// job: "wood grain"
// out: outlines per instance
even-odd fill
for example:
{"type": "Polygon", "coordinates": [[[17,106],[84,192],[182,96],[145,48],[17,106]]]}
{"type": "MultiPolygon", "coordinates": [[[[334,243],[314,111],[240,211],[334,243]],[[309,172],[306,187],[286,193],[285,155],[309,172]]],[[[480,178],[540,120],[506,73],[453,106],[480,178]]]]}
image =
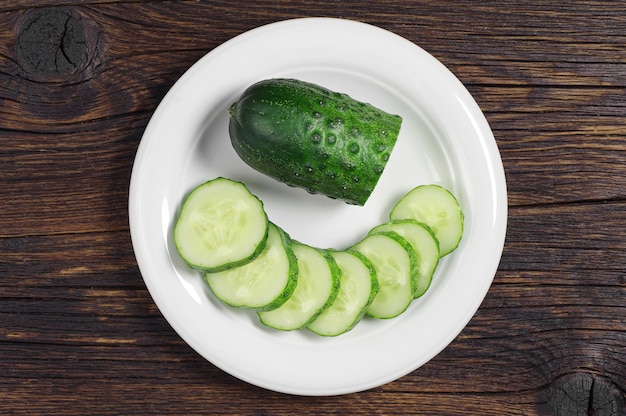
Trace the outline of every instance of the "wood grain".
{"type": "MultiPolygon", "coordinates": [[[[427,1],[276,1],[271,3],[211,1],[145,2],[127,1],[25,1],[0,3],[0,247],[0,414],[88,414],[407,415],[626,415],[626,136],[626,47],[626,3],[594,1],[427,1]],[[187,346],[160,314],[143,283],[132,252],[127,215],[127,193],[134,156],[145,127],[160,100],[181,74],[203,55],[237,34],[270,22],[305,16],[341,17],[377,25],[412,40],[444,63],[467,87],[486,114],[502,154],[509,193],[509,225],[502,261],[489,293],[469,325],[441,354],[411,374],[372,390],[343,396],[318,398],[289,396],[251,386],[221,371],[187,346]],[[84,54],[71,65],[35,65],[31,57],[39,55],[19,37],[39,17],[51,12],[74,19],[84,31],[84,54]]],[[[71,40],[67,31],[59,31],[55,47],[71,40]]]]}

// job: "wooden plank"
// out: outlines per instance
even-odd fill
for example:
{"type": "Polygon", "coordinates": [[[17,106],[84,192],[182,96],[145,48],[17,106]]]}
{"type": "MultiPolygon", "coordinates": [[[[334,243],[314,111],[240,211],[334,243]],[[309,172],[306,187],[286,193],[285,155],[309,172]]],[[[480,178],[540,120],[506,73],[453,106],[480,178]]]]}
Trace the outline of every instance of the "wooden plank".
{"type": "MultiPolygon", "coordinates": [[[[500,272],[481,309],[456,341],[432,362],[396,382],[370,392],[362,414],[375,409],[397,413],[400,404],[414,397],[454,397],[454,404],[468,411],[486,414],[506,414],[512,402],[530,412],[534,410],[536,395],[550,397],[553,379],[575,369],[610,375],[619,381],[626,372],[626,360],[621,347],[625,342],[623,304],[615,304],[616,288],[623,294],[626,286],[621,268],[624,240],[612,232],[619,215],[602,217],[596,204],[584,204],[572,209],[568,206],[560,213],[553,213],[549,207],[520,207],[514,209],[511,224],[512,236],[508,241],[500,272]],[[476,398],[487,394],[498,395],[502,407],[477,403],[476,398]],[[562,226],[569,217],[588,219],[585,226],[572,221],[570,232],[562,226]],[[585,239],[576,239],[583,227],[597,230],[585,239]],[[607,269],[607,257],[617,265],[607,269]],[[483,383],[500,378],[507,383],[483,383]]],[[[201,380],[212,386],[211,392],[203,390],[205,399],[253,393],[258,389],[230,378],[191,351],[162,318],[142,285],[132,258],[126,232],[75,234],[20,238],[5,246],[0,257],[10,264],[4,268],[21,271],[0,284],[0,321],[4,330],[0,345],[8,347],[2,352],[5,380],[12,386],[49,383],[48,397],[70,401],[76,385],[95,373],[99,385],[105,385],[128,407],[130,391],[147,394],[167,378],[184,383],[189,411],[198,410],[201,380]],[[58,247],[65,247],[72,255],[60,259],[58,247]],[[44,367],[46,376],[39,375],[44,367]]],[[[84,386],[80,389],[87,405],[97,409],[118,409],[97,395],[93,387],[84,386]]],[[[162,393],[148,401],[149,405],[168,409],[178,392],[174,389],[170,395],[162,393]]],[[[451,409],[439,402],[421,407],[422,411],[445,411],[451,409]]],[[[255,409],[252,401],[244,400],[238,406],[248,411],[255,409]]],[[[293,405],[275,409],[283,414],[298,408],[293,405]]],[[[325,399],[326,406],[338,405],[340,399],[325,399]]],[[[222,404],[225,413],[237,411],[234,407],[222,404]]],[[[43,401],[39,404],[49,409],[55,405],[43,401]]]]}
{"type": "Polygon", "coordinates": [[[626,380],[626,305],[626,233],[623,226],[626,215],[626,141],[624,93],[626,3],[583,0],[560,3],[546,0],[482,2],[450,1],[330,3],[280,0],[271,3],[90,1],[82,2],[27,1],[1,3],[0,9],[0,109],[0,331],[0,402],[7,413],[156,414],[446,414],[517,415],[623,414],[626,380]],[[134,155],[145,126],[162,97],[184,71],[206,53],[240,33],[276,20],[321,15],[354,19],[381,26],[411,40],[441,60],[466,85],[486,114],[498,143],[507,175],[510,207],[507,241],[498,273],[480,309],[457,339],[431,362],[394,382],[365,392],[339,397],[312,398],[283,395],[252,386],[222,372],[187,346],[163,318],[145,288],[132,253],[126,213],[128,186],[134,155]],[[67,36],[76,21],[84,26],[84,56],[72,65],[38,65],[20,49],[21,34],[45,6],[53,6],[58,19],[75,19],[60,36],[67,36]]]}
{"type": "MultiPolygon", "coordinates": [[[[6,218],[8,225],[16,224],[15,219],[51,202],[61,190],[48,186],[68,180],[76,184],[78,175],[88,189],[79,189],[66,195],[66,202],[42,219],[43,232],[55,232],[50,223],[69,209],[76,231],[90,226],[80,221],[80,211],[86,208],[78,194],[102,186],[98,179],[117,190],[116,203],[121,201],[132,161],[129,150],[136,146],[151,113],[176,77],[204,53],[238,32],[226,26],[196,25],[206,12],[185,6],[176,18],[161,3],[148,4],[118,4],[74,8],[76,16],[90,22],[88,28],[100,34],[106,27],[107,37],[95,36],[92,63],[79,77],[84,78],[63,87],[7,76],[0,113],[0,130],[4,136],[1,165],[9,197],[32,194],[29,206],[16,205],[6,218]],[[132,24],[138,35],[131,39],[125,35],[128,11],[132,10],[132,24]],[[16,175],[39,179],[13,186],[16,175]],[[191,34],[198,38],[190,48],[185,41],[191,34]],[[27,145],[20,138],[26,131],[31,138],[27,145]],[[117,171],[121,175],[111,179],[110,171],[117,171]],[[118,152],[124,152],[123,159],[117,158],[118,152]],[[114,158],[114,165],[104,165],[114,158]],[[182,22],[172,31],[175,22],[182,22]]],[[[528,187],[511,187],[512,204],[529,202],[520,200],[533,194],[537,197],[530,204],[576,200],[569,192],[564,200],[563,185],[574,191],[573,183],[596,194],[593,199],[611,199],[625,195],[622,175],[607,175],[607,171],[624,162],[624,131],[614,116],[624,116],[622,76],[619,70],[620,54],[599,48],[581,50],[576,41],[562,35],[557,27],[534,44],[520,41],[519,34],[542,27],[541,19],[555,19],[555,15],[517,5],[502,17],[493,11],[484,15],[485,22],[505,22],[493,27],[508,32],[514,29],[518,36],[509,41],[534,51],[550,50],[549,54],[530,59],[527,51],[511,49],[500,39],[484,37],[478,42],[464,42],[461,50],[450,49],[442,56],[469,85],[487,114],[502,150],[507,173],[527,178],[528,187]],[[592,62],[570,62],[572,56],[580,59],[582,52],[595,54],[592,62]],[[559,171],[546,178],[546,172],[555,162],[559,171]],[[511,26],[507,16],[518,16],[521,23],[511,26]],[[525,56],[528,62],[511,61],[510,56],[525,56]],[[579,135],[584,135],[590,145],[582,146],[579,135]],[[554,53],[552,45],[560,45],[561,55],[554,53]],[[469,64],[453,61],[465,55],[469,64]],[[507,149],[515,148],[510,160],[507,149]],[[499,54],[493,47],[505,48],[499,54]],[[568,67],[564,73],[557,65],[568,67]]],[[[591,33],[602,32],[607,21],[623,19],[614,8],[599,8],[585,24],[591,33]]],[[[443,22],[425,22],[431,25],[453,22],[458,26],[463,22],[455,12],[446,12],[429,3],[443,22]]],[[[587,3],[562,8],[563,19],[575,19],[587,3]]],[[[17,31],[25,18],[21,12],[19,20],[9,13],[4,15],[6,23],[17,31]]],[[[97,200],[97,222],[111,220],[104,215],[110,207],[97,200]]],[[[22,230],[15,230],[14,234],[34,233],[34,225],[21,221],[22,230]]],[[[406,35],[412,40],[424,29],[424,24],[407,27],[418,32],[406,35]]],[[[11,56],[12,40],[6,39],[4,54],[11,56]]],[[[446,34],[468,35],[453,25],[446,34]]],[[[433,42],[444,42],[447,49],[451,39],[434,38],[433,42]]],[[[236,11],[225,7],[219,12],[227,15],[236,11]]],[[[406,14],[405,19],[420,19],[420,15],[406,14]]],[[[19,70],[13,67],[5,76],[19,70]]]]}

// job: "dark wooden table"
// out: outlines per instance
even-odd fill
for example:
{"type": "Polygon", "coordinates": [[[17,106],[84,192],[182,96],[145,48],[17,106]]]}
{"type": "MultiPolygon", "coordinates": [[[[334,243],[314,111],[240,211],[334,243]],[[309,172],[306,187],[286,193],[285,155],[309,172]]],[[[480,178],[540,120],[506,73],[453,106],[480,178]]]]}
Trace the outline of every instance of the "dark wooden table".
{"type": "Polygon", "coordinates": [[[224,2],[220,1],[63,1],[20,0],[0,2],[0,414],[234,414],[267,415],[323,414],[524,415],[626,415],[626,2],[592,1],[329,1],[224,2]],[[167,91],[188,67],[212,49],[240,33],[274,21],[305,16],[341,17],[374,24],[415,42],[448,66],[470,90],[490,122],[502,155],[509,189],[509,226],[503,256],[492,286],[475,317],[450,346],[427,364],[399,380],[368,391],[335,397],[298,397],[272,392],[244,383],[207,362],[182,341],[157,310],[140,275],[131,246],[127,210],[129,180],[136,150],[149,118],[167,91]]]}

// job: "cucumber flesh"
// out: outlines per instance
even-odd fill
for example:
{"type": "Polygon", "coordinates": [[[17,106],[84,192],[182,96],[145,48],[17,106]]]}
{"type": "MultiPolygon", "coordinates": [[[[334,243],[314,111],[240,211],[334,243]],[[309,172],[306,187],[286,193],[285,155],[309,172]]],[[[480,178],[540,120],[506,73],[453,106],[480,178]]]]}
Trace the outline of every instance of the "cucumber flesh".
{"type": "Polygon", "coordinates": [[[423,295],[428,289],[441,257],[453,251],[458,245],[463,233],[464,217],[457,199],[446,189],[437,185],[422,185],[411,190],[391,209],[389,222],[376,226],[357,244],[345,250],[325,250],[294,241],[278,226],[269,222],[262,203],[243,183],[220,177],[204,183],[194,189],[184,201],[174,227],[174,241],[179,254],[192,267],[202,271],[205,281],[217,299],[233,307],[254,309],[263,325],[285,331],[304,328],[323,336],[336,336],[351,330],[365,315],[381,319],[393,318],[403,313],[414,299],[423,295]]]}
{"type": "Polygon", "coordinates": [[[439,185],[422,185],[413,189],[408,193],[395,205],[390,214],[390,220],[413,219],[426,224],[432,229],[439,243],[440,256],[442,257],[453,251],[459,244],[463,233],[464,221],[463,213],[458,201],[451,192],[439,185]]]}
{"type": "Polygon", "coordinates": [[[426,225],[413,220],[398,220],[377,226],[370,231],[370,234],[392,231],[397,233],[406,239],[411,245],[417,258],[417,265],[413,272],[414,288],[413,298],[417,298],[423,295],[430,286],[432,279],[440,258],[438,242],[432,230],[426,225]]]}
{"type": "Polygon", "coordinates": [[[413,299],[414,288],[411,272],[415,265],[416,259],[411,246],[406,240],[398,234],[393,232],[380,233],[368,235],[350,249],[360,253],[369,259],[375,269],[379,287],[379,291],[365,313],[374,318],[386,319],[396,317],[406,310],[413,299]]]}
{"type": "Polygon", "coordinates": [[[174,229],[174,239],[176,248],[181,257],[192,267],[203,271],[216,272],[247,263],[257,256],[262,250],[266,242],[268,231],[268,220],[262,202],[248,190],[243,183],[224,178],[217,178],[200,185],[193,190],[184,201],[174,229]]]}
{"type": "Polygon", "coordinates": [[[229,305],[235,307],[251,308],[259,310],[271,310],[277,308],[286,302],[293,293],[297,283],[298,269],[297,260],[291,246],[291,240],[285,232],[270,222],[267,242],[263,251],[252,261],[244,265],[219,272],[205,274],[205,279],[208,285],[217,298],[229,305]]]}
{"type": "Polygon", "coordinates": [[[338,294],[334,302],[306,327],[311,331],[323,336],[336,336],[351,330],[361,319],[378,292],[378,281],[372,264],[367,258],[358,252],[338,251],[329,251],[330,255],[334,258],[341,271],[341,281],[338,294]]]}
{"type": "Polygon", "coordinates": [[[300,243],[293,242],[293,250],[297,258],[298,268],[298,281],[292,296],[282,305],[278,308],[270,311],[257,312],[262,324],[273,328],[288,331],[302,328],[311,322],[336,299],[339,288],[341,272],[334,259],[326,251],[300,243]]]}

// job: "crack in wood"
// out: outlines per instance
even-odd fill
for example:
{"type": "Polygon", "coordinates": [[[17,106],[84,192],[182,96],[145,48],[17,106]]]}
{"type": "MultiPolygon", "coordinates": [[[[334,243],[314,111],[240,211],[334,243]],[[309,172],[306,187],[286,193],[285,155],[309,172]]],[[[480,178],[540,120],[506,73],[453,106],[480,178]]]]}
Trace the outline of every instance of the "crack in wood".
{"type": "Polygon", "coordinates": [[[74,72],[82,67],[87,57],[87,48],[83,24],[68,10],[62,9],[48,8],[39,10],[23,28],[18,38],[19,57],[20,63],[27,72],[31,72],[47,74],[61,74],[74,72]]]}
{"type": "Polygon", "coordinates": [[[589,391],[589,397],[588,401],[587,414],[590,416],[595,416],[594,403],[594,387],[596,383],[595,378],[592,378],[591,385],[589,391]]]}
{"type": "Polygon", "coordinates": [[[621,416],[626,415],[624,393],[613,381],[586,373],[576,373],[556,378],[546,393],[548,394],[545,406],[540,413],[553,416],[621,416]]]}

